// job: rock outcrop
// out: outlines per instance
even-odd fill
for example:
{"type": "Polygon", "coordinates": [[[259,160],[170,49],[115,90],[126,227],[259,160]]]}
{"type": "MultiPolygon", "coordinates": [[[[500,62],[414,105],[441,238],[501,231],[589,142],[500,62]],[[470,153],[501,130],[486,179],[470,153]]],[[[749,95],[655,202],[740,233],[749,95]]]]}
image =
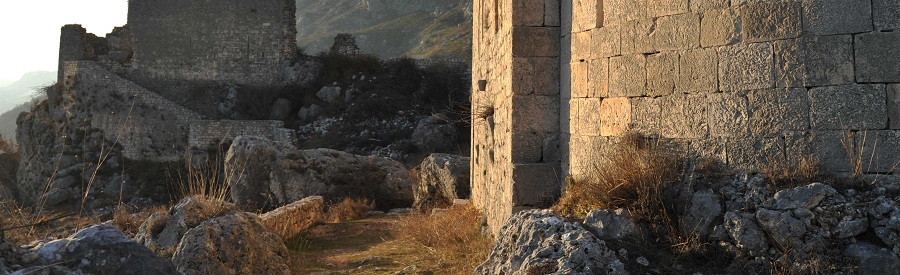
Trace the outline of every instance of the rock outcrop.
{"type": "Polygon", "coordinates": [[[469,182],[470,169],[468,157],[445,154],[432,154],[424,160],[415,170],[416,176],[416,180],[413,185],[414,204],[414,208],[421,210],[431,207],[446,207],[452,204],[455,199],[468,199],[471,193],[469,182]]]}
{"type": "Polygon", "coordinates": [[[186,198],[167,212],[161,212],[153,214],[142,224],[135,238],[136,241],[146,246],[156,253],[167,257],[173,255],[180,242],[187,231],[197,226],[208,219],[235,212],[238,208],[232,204],[196,197],[198,198],[186,198]]]}
{"type": "Polygon", "coordinates": [[[310,196],[322,195],[326,198],[353,197],[364,197],[373,199],[380,207],[410,206],[413,200],[410,173],[401,163],[385,158],[354,155],[330,149],[298,150],[292,146],[257,137],[242,136],[235,139],[226,156],[225,164],[226,174],[230,176],[233,183],[232,190],[232,200],[245,209],[271,209],[297,201],[310,196]]]}
{"type": "Polygon", "coordinates": [[[173,261],[180,272],[187,275],[200,274],[292,274],[288,265],[290,263],[288,251],[281,238],[270,232],[262,225],[257,217],[251,213],[242,212],[230,214],[204,221],[198,226],[186,232],[173,257],[173,261]]]}

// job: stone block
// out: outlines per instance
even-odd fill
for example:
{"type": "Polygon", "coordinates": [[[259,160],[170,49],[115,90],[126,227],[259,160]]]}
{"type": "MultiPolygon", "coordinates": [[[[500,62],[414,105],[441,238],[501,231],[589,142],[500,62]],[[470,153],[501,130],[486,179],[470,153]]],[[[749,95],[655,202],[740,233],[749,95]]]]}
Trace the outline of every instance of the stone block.
{"type": "Polygon", "coordinates": [[[590,97],[597,97],[604,98],[609,96],[609,58],[593,59],[589,62],[588,77],[588,82],[589,90],[592,91],[590,97]]]}
{"type": "Polygon", "coordinates": [[[849,0],[802,0],[803,12],[803,20],[804,30],[817,35],[851,34],[855,33],[868,32],[872,30],[872,8],[871,1],[849,0]]]}
{"type": "Polygon", "coordinates": [[[514,164],[512,168],[512,206],[548,207],[559,197],[561,189],[559,165],[555,163],[542,163],[538,164],[514,164]]]}
{"type": "Polygon", "coordinates": [[[570,102],[570,130],[572,135],[585,136],[600,136],[601,132],[600,128],[601,122],[600,112],[601,106],[601,99],[597,98],[584,98],[580,99],[572,99],[570,102]]]}
{"type": "Polygon", "coordinates": [[[879,131],[857,132],[855,140],[858,145],[858,149],[861,154],[862,161],[860,161],[863,173],[891,173],[900,171],[900,131],[892,130],[879,131]]]}
{"type": "Polygon", "coordinates": [[[324,199],[320,196],[314,196],[305,198],[296,202],[289,204],[266,213],[259,216],[259,220],[262,225],[271,232],[276,234],[283,240],[287,240],[296,236],[307,229],[320,222],[324,216],[323,211],[324,199]]]}
{"type": "Polygon", "coordinates": [[[558,57],[560,52],[560,27],[513,27],[512,36],[512,52],[514,57],[558,57]]]}
{"type": "Polygon", "coordinates": [[[698,15],[693,13],[686,13],[684,14],[674,15],[657,18],[655,31],[651,35],[655,49],[660,51],[667,50],[676,50],[696,48],[700,46],[700,19],[698,15]]]}
{"type": "Polygon", "coordinates": [[[716,50],[712,49],[698,49],[682,52],[680,56],[675,90],[679,92],[693,92],[704,91],[711,92],[717,90],[718,84],[718,76],[717,72],[718,58],[716,50]]]}
{"type": "Polygon", "coordinates": [[[602,1],[598,0],[572,0],[572,21],[573,19],[572,27],[572,31],[575,32],[588,31],[595,28],[603,26],[602,1]]]}
{"type": "Polygon", "coordinates": [[[718,93],[708,95],[708,121],[710,137],[744,137],[748,135],[748,128],[749,112],[747,98],[741,96],[736,93],[718,93]]]}
{"type": "Polygon", "coordinates": [[[854,62],[852,40],[851,35],[838,35],[834,36],[817,36],[805,38],[775,41],[776,82],[779,87],[801,87],[843,85],[854,83],[854,62]]]}
{"type": "Polygon", "coordinates": [[[609,143],[608,138],[604,137],[584,136],[576,136],[572,135],[568,143],[570,148],[567,162],[569,163],[569,174],[576,178],[583,177],[587,177],[593,174],[604,149],[609,147],[609,143]]]}
{"type": "Polygon", "coordinates": [[[647,17],[658,17],[685,13],[689,11],[689,7],[688,0],[647,0],[647,17]]]}
{"type": "Polygon", "coordinates": [[[630,21],[643,19],[646,18],[647,4],[647,0],[604,0],[602,5],[604,24],[611,24],[622,23],[630,21]]]}
{"type": "Polygon", "coordinates": [[[661,130],[662,137],[669,138],[686,138],[691,139],[704,138],[708,137],[709,131],[708,127],[706,95],[674,95],[660,98],[661,113],[659,122],[661,130]]]}
{"type": "Polygon", "coordinates": [[[843,129],[860,130],[872,130],[885,129],[887,125],[887,114],[885,85],[881,84],[855,85],[820,87],[809,89],[810,107],[810,120],[811,128],[817,130],[839,130],[843,129]]]}
{"type": "Polygon", "coordinates": [[[660,134],[661,108],[659,99],[647,97],[631,98],[632,108],[632,121],[631,130],[639,134],[647,136],[657,136],[660,134]]]}
{"type": "Polygon", "coordinates": [[[855,36],[855,42],[856,78],[857,82],[867,83],[868,82],[900,82],[900,32],[879,33],[874,33],[860,34],[855,36]]]}
{"type": "Polygon", "coordinates": [[[646,83],[646,61],[644,55],[628,55],[624,56],[619,56],[610,58],[609,65],[610,74],[609,93],[611,97],[640,96],[645,95],[646,83]]]}
{"type": "Polygon", "coordinates": [[[774,78],[777,87],[804,87],[803,80],[806,70],[803,47],[800,39],[789,39],[785,40],[779,40],[774,42],[774,62],[775,74],[774,78]]]}
{"type": "Polygon", "coordinates": [[[724,138],[710,138],[708,139],[692,140],[689,145],[689,150],[690,156],[710,158],[717,160],[724,164],[727,163],[727,149],[728,139],[724,138]]]}
{"type": "Polygon", "coordinates": [[[574,62],[570,64],[571,74],[571,98],[582,98],[589,97],[593,94],[589,79],[589,62],[585,61],[584,62],[578,61],[580,62],[574,62]]]}
{"type": "MultiPolygon", "coordinates": [[[[560,97],[564,99],[568,99],[573,97],[573,90],[572,92],[574,82],[573,81],[572,65],[569,63],[563,63],[560,67],[560,97]]],[[[473,97],[478,94],[476,93],[473,97]]]]}
{"type": "Polygon", "coordinates": [[[678,54],[672,52],[668,52],[646,56],[647,66],[647,83],[646,96],[665,96],[673,93],[675,88],[675,80],[678,76],[678,72],[677,68],[678,64],[678,54]]]}
{"type": "Polygon", "coordinates": [[[621,34],[620,32],[621,28],[617,25],[608,25],[601,28],[593,29],[592,40],[593,57],[596,58],[615,56],[621,54],[621,34]]]}
{"type": "Polygon", "coordinates": [[[552,26],[557,27],[561,26],[561,0],[544,0],[544,26],[552,26]]]}
{"type": "Polygon", "coordinates": [[[703,47],[708,47],[730,45],[740,42],[741,19],[735,9],[718,9],[714,10],[709,10],[703,13],[703,17],[701,21],[700,44],[703,47]]]}
{"type": "Polygon", "coordinates": [[[656,21],[649,19],[642,20],[630,21],[621,25],[621,54],[646,53],[651,53],[655,51],[651,35],[653,33],[656,26],[656,21]]]}
{"type": "MultiPolygon", "coordinates": [[[[851,160],[847,150],[855,151],[856,147],[853,134],[847,131],[814,131],[809,136],[809,141],[806,143],[810,146],[809,150],[814,157],[821,161],[822,167],[829,171],[838,172],[846,172],[851,171],[851,160]]],[[[794,143],[799,145],[805,142],[802,140],[794,143]]]]}
{"type": "Polygon", "coordinates": [[[806,131],[809,127],[809,103],[806,89],[802,88],[796,89],[783,89],[757,90],[748,92],[747,96],[751,112],[749,120],[749,127],[751,135],[755,137],[774,137],[781,136],[785,133],[791,131],[806,131]]]}
{"type": "Polygon", "coordinates": [[[544,26],[544,11],[545,13],[544,5],[545,0],[521,0],[513,2],[513,14],[512,18],[514,26],[535,26],[537,27],[544,26]]]}
{"type": "Polygon", "coordinates": [[[514,95],[531,95],[554,96],[559,95],[559,90],[560,72],[559,68],[560,64],[557,58],[538,57],[532,58],[513,58],[513,66],[511,69],[512,79],[512,90],[514,95]]]}
{"type": "Polygon", "coordinates": [[[631,125],[631,114],[632,116],[631,104],[628,98],[620,97],[616,98],[607,98],[602,100],[600,110],[601,136],[620,136],[625,134],[629,129],[631,125]]]}
{"type": "Polygon", "coordinates": [[[767,164],[773,162],[784,161],[784,140],[781,138],[762,138],[760,139],[733,139],[728,141],[726,147],[728,158],[728,164],[732,166],[751,169],[753,168],[758,169],[767,164]]]}
{"type": "Polygon", "coordinates": [[[773,51],[772,43],[757,43],[753,44],[739,45],[723,47],[718,50],[718,67],[719,89],[723,91],[733,91],[750,90],[770,88],[774,86],[773,63],[773,51]]]}
{"type": "Polygon", "coordinates": [[[896,30],[900,29],[900,1],[892,0],[872,0],[872,6],[874,26],[876,30],[896,30]]]}
{"type": "Polygon", "coordinates": [[[753,2],[740,7],[740,12],[742,19],[742,29],[743,41],[748,42],[759,42],[798,37],[802,31],[800,3],[792,1],[774,1],[772,2],[753,2]]]}
{"type": "Polygon", "coordinates": [[[713,9],[724,9],[730,6],[730,0],[690,0],[689,7],[691,12],[700,12],[713,9]]]}
{"type": "Polygon", "coordinates": [[[545,152],[548,151],[552,151],[545,147],[546,143],[555,137],[558,137],[558,133],[545,133],[523,132],[516,132],[514,131],[511,136],[511,161],[514,163],[537,163],[544,162],[545,152]]]}
{"type": "Polygon", "coordinates": [[[888,102],[887,104],[888,112],[889,124],[890,129],[896,130],[900,129],[900,84],[890,84],[886,86],[886,94],[888,102]]]}
{"type": "Polygon", "coordinates": [[[512,120],[509,124],[517,127],[516,131],[543,133],[559,133],[559,113],[560,105],[558,96],[513,96],[511,105],[513,110],[511,112],[512,120]]]}
{"type": "Polygon", "coordinates": [[[592,31],[585,31],[581,32],[573,33],[571,42],[572,52],[571,61],[573,62],[589,60],[591,58],[592,46],[592,31]]]}

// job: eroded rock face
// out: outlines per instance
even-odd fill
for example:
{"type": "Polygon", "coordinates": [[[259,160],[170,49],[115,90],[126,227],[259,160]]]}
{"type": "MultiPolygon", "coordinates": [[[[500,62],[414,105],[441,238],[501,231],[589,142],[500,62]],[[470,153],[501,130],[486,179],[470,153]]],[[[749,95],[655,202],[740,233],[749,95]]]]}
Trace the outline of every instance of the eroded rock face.
{"type": "Polygon", "coordinates": [[[158,256],[145,247],[133,241],[117,228],[109,225],[97,225],[81,230],[68,238],[52,241],[38,246],[28,252],[37,257],[22,257],[36,261],[31,265],[58,266],[73,273],[88,274],[177,274],[175,267],[171,262],[158,256]]]}
{"type": "Polygon", "coordinates": [[[186,232],[173,257],[173,261],[180,272],[187,275],[198,274],[292,274],[288,265],[290,263],[288,250],[280,238],[266,229],[255,215],[250,213],[241,212],[230,214],[204,221],[198,226],[186,232]]]}
{"type": "Polygon", "coordinates": [[[234,183],[232,187],[232,199],[244,209],[271,209],[297,201],[310,196],[320,195],[326,197],[364,197],[374,199],[378,205],[388,207],[408,206],[412,204],[413,198],[409,171],[400,163],[386,158],[355,155],[330,149],[298,150],[292,146],[278,143],[264,138],[242,136],[235,139],[226,156],[226,175],[230,175],[234,183]]]}
{"type": "Polygon", "coordinates": [[[434,116],[430,116],[419,121],[412,136],[412,140],[417,147],[426,152],[449,152],[455,149],[459,137],[459,133],[455,126],[447,121],[442,120],[434,116]]]}
{"type": "Polygon", "coordinates": [[[170,256],[175,253],[175,250],[181,241],[186,232],[208,219],[236,211],[237,207],[232,204],[197,198],[185,198],[168,212],[162,212],[153,214],[141,226],[135,238],[136,241],[146,246],[159,255],[170,256]]]}
{"type": "Polygon", "coordinates": [[[627,237],[638,237],[640,233],[640,229],[628,216],[628,211],[624,209],[618,209],[614,211],[602,210],[595,210],[590,212],[585,218],[583,224],[600,238],[607,240],[618,240],[627,237]]]}
{"type": "Polygon", "coordinates": [[[320,196],[312,196],[276,209],[267,213],[260,215],[260,221],[269,231],[274,233],[279,236],[283,240],[287,240],[295,236],[309,228],[316,223],[322,220],[324,215],[323,211],[324,199],[320,196]]]}
{"type": "Polygon", "coordinates": [[[614,252],[607,247],[604,241],[600,240],[580,225],[567,222],[549,210],[527,210],[514,215],[500,230],[495,247],[488,260],[476,269],[475,274],[627,274],[622,263],[614,252]]]}
{"type": "Polygon", "coordinates": [[[470,169],[469,163],[470,159],[467,157],[445,154],[433,154],[428,157],[417,167],[416,171],[418,179],[413,186],[414,204],[414,208],[422,210],[431,207],[445,207],[451,205],[455,199],[468,199],[471,193],[469,181],[470,169]]]}

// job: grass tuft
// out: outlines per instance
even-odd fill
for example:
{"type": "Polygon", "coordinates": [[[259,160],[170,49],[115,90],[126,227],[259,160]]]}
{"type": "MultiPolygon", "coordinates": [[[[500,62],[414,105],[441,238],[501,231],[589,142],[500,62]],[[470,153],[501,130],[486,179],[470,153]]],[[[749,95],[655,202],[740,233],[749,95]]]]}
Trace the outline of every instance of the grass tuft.
{"type": "Polygon", "coordinates": [[[439,258],[442,263],[456,263],[451,266],[461,267],[465,270],[457,270],[460,274],[465,273],[471,274],[473,270],[487,258],[493,246],[492,240],[482,234],[481,213],[477,210],[470,206],[453,206],[441,215],[412,214],[401,219],[395,229],[394,234],[402,238],[410,239],[415,243],[424,247],[427,252],[439,258]]]}
{"type": "Polygon", "coordinates": [[[325,213],[325,222],[332,223],[339,223],[356,220],[364,217],[367,213],[375,208],[375,204],[368,199],[347,198],[336,204],[329,206],[325,213]]]}

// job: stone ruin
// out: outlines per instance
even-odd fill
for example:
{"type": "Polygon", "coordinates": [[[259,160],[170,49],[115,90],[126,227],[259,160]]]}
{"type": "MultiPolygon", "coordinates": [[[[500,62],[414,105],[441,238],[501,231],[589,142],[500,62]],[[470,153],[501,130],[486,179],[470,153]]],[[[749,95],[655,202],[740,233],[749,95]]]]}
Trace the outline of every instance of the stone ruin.
{"type": "Polygon", "coordinates": [[[336,54],[349,56],[353,56],[362,54],[362,52],[358,46],[355,38],[353,35],[346,33],[339,33],[335,38],[332,46],[330,49],[330,54],[336,54]]]}
{"type": "Polygon", "coordinates": [[[592,160],[627,132],[635,132],[669,143],[693,155],[715,158],[732,167],[754,168],[770,161],[790,161],[807,156],[817,157],[830,172],[851,173],[857,164],[863,172],[893,177],[900,155],[900,31],[900,4],[892,0],[857,1],[853,0],[706,1],[670,0],[536,0],[532,1],[482,0],[474,3],[472,122],[472,168],[473,202],[488,215],[488,223],[495,233],[509,216],[523,209],[544,206],[560,194],[564,176],[583,177],[592,160]]]}

